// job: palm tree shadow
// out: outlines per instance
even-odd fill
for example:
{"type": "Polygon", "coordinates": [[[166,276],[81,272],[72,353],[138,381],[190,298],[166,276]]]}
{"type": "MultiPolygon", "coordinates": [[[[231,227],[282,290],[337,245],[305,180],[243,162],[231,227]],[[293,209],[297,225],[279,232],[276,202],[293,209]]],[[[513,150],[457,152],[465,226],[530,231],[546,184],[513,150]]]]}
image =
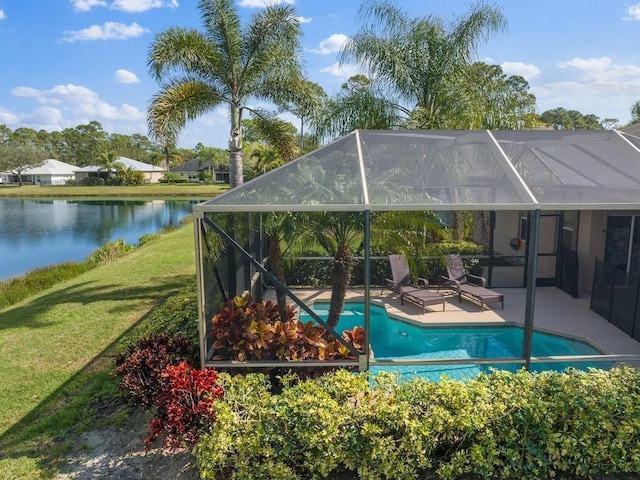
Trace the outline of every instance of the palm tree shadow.
{"type": "MultiPolygon", "coordinates": [[[[176,278],[172,278],[163,283],[133,288],[123,288],[118,284],[106,285],[101,284],[93,286],[93,282],[86,282],[78,284],[46,294],[20,305],[8,308],[0,317],[0,329],[31,328],[42,328],[57,323],[53,320],[46,320],[48,311],[61,305],[78,306],[84,306],[99,302],[116,302],[124,300],[152,300],[156,298],[158,291],[174,290],[183,286],[189,277],[185,276],[176,278]]],[[[130,305],[120,305],[116,304],[108,309],[104,313],[118,313],[130,310],[130,305]]]]}
{"type": "MultiPolygon", "coordinates": [[[[53,447],[65,439],[60,437],[64,431],[71,431],[79,422],[94,421],[95,410],[104,408],[104,402],[91,405],[85,409],[87,417],[83,419],[71,418],[77,407],[74,403],[75,392],[84,391],[104,392],[105,370],[135,328],[169,297],[194,279],[189,275],[181,275],[159,282],[155,285],[129,289],[124,289],[114,285],[97,287],[88,282],[57,291],[39,298],[3,313],[0,328],[13,328],[27,325],[31,328],[43,328],[55,322],[51,322],[29,319],[46,314],[47,310],[59,302],[87,305],[99,301],[114,301],[123,299],[144,300],[153,299],[153,305],[149,312],[129,327],[80,369],[16,423],[0,435],[0,458],[33,458],[44,471],[56,462],[59,450],[53,447]],[[170,293],[158,298],[159,291],[170,293]]],[[[122,404],[115,396],[106,408],[114,411],[120,408],[122,404]]],[[[109,311],[118,313],[128,308],[115,305],[109,311]]]]}

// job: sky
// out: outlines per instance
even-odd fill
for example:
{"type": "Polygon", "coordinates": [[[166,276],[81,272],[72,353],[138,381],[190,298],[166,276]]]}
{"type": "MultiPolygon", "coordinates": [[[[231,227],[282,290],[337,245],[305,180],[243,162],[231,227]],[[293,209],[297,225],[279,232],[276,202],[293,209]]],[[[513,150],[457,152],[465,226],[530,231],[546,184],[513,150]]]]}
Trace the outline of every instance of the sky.
{"type": "MultiPolygon", "coordinates": [[[[155,35],[171,27],[187,27],[203,30],[196,0],[0,0],[0,122],[13,130],[24,127],[54,131],[98,121],[108,133],[148,135],[145,111],[159,86],[147,71],[147,54],[155,35]]],[[[604,118],[617,118],[622,125],[631,120],[631,107],[640,97],[640,0],[497,0],[489,3],[499,8],[507,19],[508,28],[480,45],[475,60],[498,65],[509,75],[522,75],[529,83],[531,92],[537,97],[538,114],[559,106],[604,118]]],[[[332,96],[351,75],[366,72],[358,65],[337,65],[337,53],[345,40],[362,26],[357,14],[361,0],[282,0],[294,6],[302,26],[305,72],[308,79],[319,84],[332,96]]],[[[228,110],[222,107],[187,124],[180,137],[177,146],[192,149],[197,143],[226,149],[229,131],[228,110]]],[[[472,2],[460,0],[396,0],[397,4],[412,17],[435,15],[448,22],[469,11],[472,2]]],[[[234,0],[244,23],[264,5],[266,0],[234,0]]]]}

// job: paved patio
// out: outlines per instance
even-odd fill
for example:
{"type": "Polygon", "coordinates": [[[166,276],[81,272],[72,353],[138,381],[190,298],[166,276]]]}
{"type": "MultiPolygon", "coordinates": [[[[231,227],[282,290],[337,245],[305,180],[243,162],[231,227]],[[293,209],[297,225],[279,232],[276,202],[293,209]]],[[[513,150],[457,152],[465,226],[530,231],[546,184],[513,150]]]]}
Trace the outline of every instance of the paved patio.
{"type": "MultiPolygon", "coordinates": [[[[606,354],[640,354],[640,342],[636,341],[589,309],[590,298],[586,293],[576,299],[555,287],[537,287],[534,311],[534,328],[540,331],[559,334],[588,342],[606,354]]],[[[497,304],[493,304],[481,311],[480,306],[465,300],[460,304],[458,298],[448,291],[440,291],[447,296],[444,312],[440,305],[432,306],[434,310],[423,313],[422,308],[406,301],[402,306],[398,295],[386,289],[381,295],[379,287],[371,289],[372,302],[385,307],[389,315],[407,321],[425,324],[450,325],[524,324],[526,296],[526,289],[520,288],[494,289],[505,295],[504,310],[497,304]]],[[[330,297],[330,290],[296,290],[292,292],[305,302],[328,301],[330,297]]],[[[351,290],[347,294],[347,301],[363,299],[363,290],[351,290]]]]}

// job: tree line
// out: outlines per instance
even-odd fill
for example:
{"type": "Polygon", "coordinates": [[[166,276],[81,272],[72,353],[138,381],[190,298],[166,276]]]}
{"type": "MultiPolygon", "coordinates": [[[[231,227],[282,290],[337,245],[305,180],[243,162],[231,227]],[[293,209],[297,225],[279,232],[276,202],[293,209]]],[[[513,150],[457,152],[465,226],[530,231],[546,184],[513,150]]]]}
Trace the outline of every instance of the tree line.
{"type": "Polygon", "coordinates": [[[174,27],[158,34],[151,45],[148,58],[149,72],[161,86],[147,110],[149,133],[162,145],[174,145],[187,122],[221,105],[228,106],[230,122],[228,146],[231,188],[243,184],[245,168],[243,120],[252,118],[252,126],[275,152],[280,161],[285,162],[305,152],[305,138],[311,133],[316,143],[325,142],[357,129],[529,129],[533,128],[602,129],[616,126],[618,119],[604,119],[560,107],[540,114],[536,114],[536,99],[524,77],[505,74],[500,66],[472,61],[478,46],[492,36],[507,30],[507,21],[499,8],[480,2],[450,22],[433,15],[414,18],[390,0],[365,0],[359,11],[362,28],[347,41],[338,56],[341,66],[352,62],[365,66],[369,74],[351,77],[334,96],[328,96],[321,87],[305,78],[302,66],[301,29],[298,15],[292,5],[280,4],[261,9],[244,26],[234,0],[201,0],[198,5],[204,29],[174,27]],[[285,111],[293,113],[301,122],[297,137],[277,114],[285,111]],[[253,106],[265,102],[273,104],[273,109],[253,106]]]}
{"type": "MultiPolygon", "coordinates": [[[[161,88],[152,98],[147,111],[148,137],[142,134],[124,135],[105,132],[98,121],[55,132],[20,127],[14,131],[0,124],[0,172],[28,164],[27,157],[53,158],[79,166],[90,165],[115,154],[166,167],[177,165],[196,158],[213,166],[229,166],[232,187],[347,133],[357,129],[521,129],[544,128],[567,129],[606,129],[618,126],[619,121],[560,107],[537,114],[536,97],[530,92],[528,83],[522,76],[506,74],[500,66],[472,60],[481,42],[507,29],[507,21],[499,8],[480,2],[450,22],[433,15],[415,18],[389,0],[365,0],[359,9],[360,30],[346,42],[338,57],[341,66],[353,62],[365,66],[369,74],[352,76],[333,96],[305,77],[302,69],[301,28],[294,6],[282,3],[259,10],[243,25],[234,0],[201,0],[198,4],[204,29],[173,27],[156,35],[149,49],[148,69],[161,88]],[[230,128],[227,148],[206,147],[200,143],[192,149],[177,148],[178,138],[186,123],[222,105],[229,107],[230,128]],[[279,116],[287,111],[299,119],[296,127],[279,116]]],[[[633,123],[640,119],[640,101],[632,107],[633,123]]]]}

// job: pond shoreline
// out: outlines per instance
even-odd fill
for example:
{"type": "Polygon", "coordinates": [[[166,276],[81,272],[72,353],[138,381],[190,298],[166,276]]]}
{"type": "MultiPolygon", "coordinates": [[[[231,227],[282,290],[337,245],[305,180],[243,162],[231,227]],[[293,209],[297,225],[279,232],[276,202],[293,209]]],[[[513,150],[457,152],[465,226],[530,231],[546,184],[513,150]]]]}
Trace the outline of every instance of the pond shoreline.
{"type": "Polygon", "coordinates": [[[149,184],[137,186],[40,186],[28,185],[20,187],[0,185],[0,198],[34,198],[38,197],[59,198],[79,197],[92,198],[97,197],[115,199],[123,198],[152,197],[156,198],[161,197],[169,198],[178,197],[186,197],[196,199],[209,199],[227,191],[228,185],[222,184],[149,184]]]}

